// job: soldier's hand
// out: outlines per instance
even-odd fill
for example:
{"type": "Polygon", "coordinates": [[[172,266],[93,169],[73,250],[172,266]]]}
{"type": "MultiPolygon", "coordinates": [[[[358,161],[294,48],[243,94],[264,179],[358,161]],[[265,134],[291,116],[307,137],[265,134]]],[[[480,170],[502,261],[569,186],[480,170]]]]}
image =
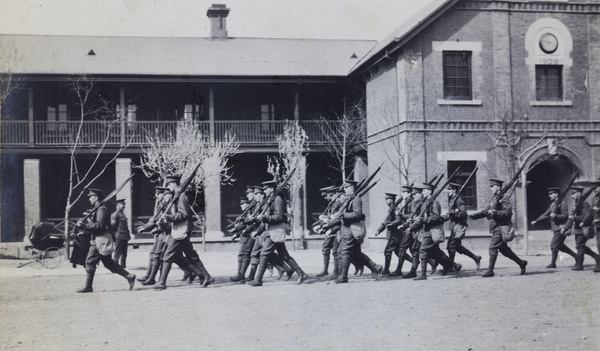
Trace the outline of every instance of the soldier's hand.
{"type": "Polygon", "coordinates": [[[556,216],[556,214],[555,213],[551,213],[550,216],[551,218],[555,218],[556,216]]]}
{"type": "Polygon", "coordinates": [[[537,222],[534,220],[535,221],[531,221],[531,225],[534,226],[537,222]]]}

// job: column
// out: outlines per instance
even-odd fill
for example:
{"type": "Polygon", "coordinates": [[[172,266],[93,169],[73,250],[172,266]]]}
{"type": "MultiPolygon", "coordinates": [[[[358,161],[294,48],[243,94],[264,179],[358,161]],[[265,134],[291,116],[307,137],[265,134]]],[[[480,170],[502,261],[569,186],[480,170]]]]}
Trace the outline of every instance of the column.
{"type": "Polygon", "coordinates": [[[205,224],[206,228],[205,233],[206,237],[206,241],[214,241],[223,240],[224,234],[221,230],[221,192],[220,175],[212,175],[207,178],[204,189],[205,195],[205,224]]]}
{"type": "Polygon", "coordinates": [[[33,226],[41,221],[41,202],[40,198],[41,192],[40,161],[39,159],[25,159],[23,166],[23,174],[25,187],[24,188],[24,200],[25,214],[24,218],[25,232],[24,242],[30,245],[28,236],[33,226]]]}
{"type": "MultiPolygon", "coordinates": [[[[133,235],[132,201],[131,191],[132,187],[132,181],[130,180],[117,194],[114,200],[121,199],[126,199],[126,206],[124,212],[128,220],[129,229],[132,234],[132,239],[135,239],[135,235],[133,235]]],[[[115,186],[117,187],[121,185],[125,180],[131,176],[131,158],[118,158],[115,162],[115,186]]]]}

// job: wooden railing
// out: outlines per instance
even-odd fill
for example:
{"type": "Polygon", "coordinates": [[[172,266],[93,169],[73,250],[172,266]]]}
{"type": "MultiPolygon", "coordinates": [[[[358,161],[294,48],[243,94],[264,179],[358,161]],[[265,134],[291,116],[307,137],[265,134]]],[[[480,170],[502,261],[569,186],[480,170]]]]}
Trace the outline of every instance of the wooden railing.
{"type": "MultiPolygon", "coordinates": [[[[0,147],[13,146],[29,146],[33,147],[73,145],[78,129],[81,128],[79,145],[101,145],[106,140],[107,145],[123,145],[129,143],[135,145],[147,145],[147,136],[158,135],[164,138],[175,138],[177,121],[142,121],[121,123],[97,121],[86,121],[82,123],[75,121],[36,121],[32,123],[25,121],[0,121],[0,147]]],[[[204,133],[214,133],[214,140],[222,140],[227,131],[235,135],[235,140],[241,144],[277,145],[277,136],[282,134],[285,121],[215,121],[213,125],[207,121],[202,121],[198,124],[204,133]]],[[[425,132],[483,132],[496,130],[495,122],[491,121],[412,121],[389,127],[386,131],[401,133],[406,131],[425,132]]],[[[552,133],[573,132],[600,132],[600,121],[520,121],[512,122],[512,126],[526,132],[537,133],[547,130],[552,133]]],[[[322,145],[329,142],[325,134],[326,127],[325,123],[331,124],[340,123],[336,121],[300,121],[308,136],[310,144],[322,145]]],[[[368,136],[377,136],[380,132],[368,136]]]]}

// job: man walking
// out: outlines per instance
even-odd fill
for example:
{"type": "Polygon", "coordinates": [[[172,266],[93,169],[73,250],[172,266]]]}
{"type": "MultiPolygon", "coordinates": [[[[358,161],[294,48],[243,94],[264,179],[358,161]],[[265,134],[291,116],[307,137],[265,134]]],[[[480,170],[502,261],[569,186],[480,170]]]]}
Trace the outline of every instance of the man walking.
{"type": "Polygon", "coordinates": [[[478,270],[479,270],[482,257],[474,254],[462,245],[462,239],[466,236],[467,220],[468,217],[465,202],[457,191],[462,187],[458,184],[449,182],[448,187],[449,200],[448,211],[446,217],[450,222],[449,224],[450,236],[448,240],[447,247],[448,255],[451,261],[454,262],[456,253],[459,253],[467,256],[474,260],[478,270]]]}
{"type": "Polygon", "coordinates": [[[131,238],[128,223],[128,219],[124,213],[125,205],[126,207],[125,199],[118,199],[116,202],[116,211],[111,216],[111,225],[114,233],[115,243],[115,248],[113,256],[113,260],[122,267],[126,269],[126,263],[128,246],[128,242],[131,238]]]}
{"type": "Polygon", "coordinates": [[[583,271],[584,254],[586,254],[592,257],[596,262],[597,267],[600,263],[600,256],[585,245],[588,239],[587,234],[584,234],[584,227],[590,230],[594,230],[591,227],[593,215],[591,206],[587,202],[583,200],[582,195],[584,188],[579,186],[573,186],[571,189],[571,196],[574,201],[574,209],[569,216],[565,225],[561,231],[563,234],[568,232],[569,228],[575,236],[576,248],[577,252],[576,257],[576,262],[575,267],[571,270],[578,271],[583,271]]]}

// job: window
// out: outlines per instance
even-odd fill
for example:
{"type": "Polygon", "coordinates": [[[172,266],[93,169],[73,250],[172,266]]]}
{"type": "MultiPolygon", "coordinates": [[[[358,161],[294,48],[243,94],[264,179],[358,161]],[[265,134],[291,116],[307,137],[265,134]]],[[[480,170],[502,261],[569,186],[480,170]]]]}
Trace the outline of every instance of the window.
{"type": "Polygon", "coordinates": [[[195,105],[190,104],[186,104],[185,106],[184,104],[184,119],[191,119],[195,120],[200,118],[200,114],[199,113],[200,109],[200,105],[198,104],[193,104],[195,105]]]}
{"type": "Polygon", "coordinates": [[[56,122],[58,116],[58,121],[67,121],[68,117],[67,110],[67,104],[58,104],[58,111],[56,107],[48,106],[47,109],[47,121],[52,123],[48,123],[46,130],[49,131],[56,131],[57,129],[62,132],[67,131],[67,124],[63,123],[57,124],[51,122],[56,122]]]}
{"type": "Polygon", "coordinates": [[[536,101],[562,101],[562,65],[536,65],[536,101]]]}
{"type": "Polygon", "coordinates": [[[444,51],[443,56],[443,73],[444,95],[444,99],[449,100],[472,100],[471,64],[471,51],[444,51]]]}
{"type": "Polygon", "coordinates": [[[262,123],[262,125],[261,129],[263,132],[267,132],[271,131],[271,124],[266,122],[274,121],[275,117],[275,109],[274,104],[265,104],[261,105],[261,121],[266,123],[262,123]]]}
{"type": "MultiPolygon", "coordinates": [[[[455,172],[458,167],[460,167],[460,169],[451,181],[458,184],[463,185],[476,166],[477,162],[475,161],[448,161],[448,173],[449,175],[455,172]]],[[[475,173],[461,192],[461,196],[465,202],[467,210],[473,210],[477,209],[476,175],[475,173]]]]}
{"type": "MultiPolygon", "coordinates": [[[[55,107],[48,106],[47,109],[47,121],[50,122],[55,122],[57,117],[57,112],[55,107]]],[[[56,124],[52,123],[48,123],[46,127],[47,131],[56,131],[56,124]]]]}
{"type": "Polygon", "coordinates": [[[137,125],[133,122],[136,122],[137,118],[137,106],[134,104],[127,106],[127,112],[126,119],[128,130],[135,130],[137,125]]]}

